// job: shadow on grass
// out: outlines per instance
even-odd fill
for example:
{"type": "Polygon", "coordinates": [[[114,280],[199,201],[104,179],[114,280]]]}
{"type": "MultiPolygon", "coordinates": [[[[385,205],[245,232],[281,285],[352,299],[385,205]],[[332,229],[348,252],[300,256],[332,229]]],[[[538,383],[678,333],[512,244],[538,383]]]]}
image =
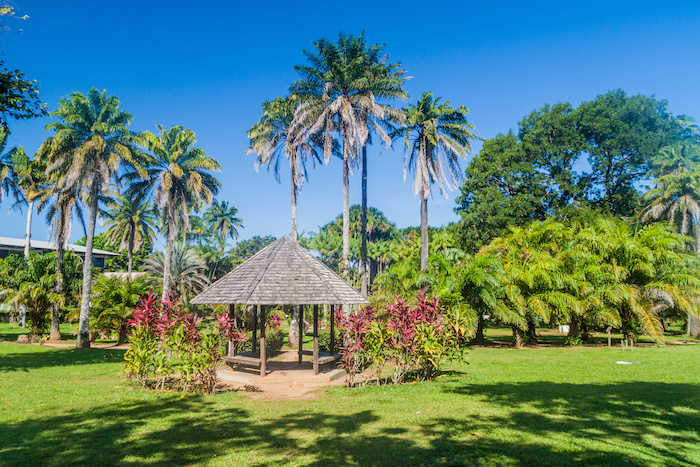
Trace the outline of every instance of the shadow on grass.
{"type": "MultiPolygon", "coordinates": [[[[542,438],[564,433],[580,448],[587,443],[596,442],[610,445],[623,443],[632,450],[625,460],[648,465],[650,461],[659,465],[697,465],[700,460],[700,385],[651,382],[630,382],[610,384],[577,384],[548,382],[508,383],[452,387],[449,391],[508,408],[508,415],[491,417],[487,420],[474,418],[464,424],[476,431],[495,428],[516,430],[542,438]],[[689,458],[689,454],[695,455],[694,461],[689,458]]],[[[578,462],[593,464],[620,464],[608,452],[599,454],[578,451],[570,455],[578,462]]],[[[518,446],[524,459],[529,459],[534,463],[537,458],[527,454],[534,446],[518,446]]],[[[451,419],[437,420],[431,432],[451,424],[451,419]]],[[[540,459],[544,465],[564,460],[545,456],[540,459]]],[[[442,437],[449,445],[450,432],[446,431],[442,437]]],[[[546,455],[535,450],[529,454],[546,455]]],[[[487,447],[492,442],[486,441],[482,447],[487,447]]]]}
{"type": "Polygon", "coordinates": [[[167,465],[185,465],[205,463],[234,452],[237,462],[248,465],[277,465],[294,461],[301,465],[325,466],[340,465],[627,465],[655,463],[665,465],[690,465],[683,455],[696,444],[700,422],[697,411],[675,412],[673,400],[698,392],[698,386],[636,383],[629,385],[573,385],[549,383],[459,387],[463,396],[488,399],[494,403],[513,406],[507,416],[484,417],[470,415],[460,418],[455,414],[414,426],[389,426],[392,415],[379,415],[370,409],[342,415],[308,411],[262,417],[244,409],[223,404],[215,398],[164,396],[148,402],[115,403],[84,411],[0,424],[0,458],[9,465],[45,464],[112,465],[132,464],[167,465]],[[661,446],[650,446],[645,437],[659,425],[669,432],[661,446]],[[610,438],[627,445],[628,453],[617,452],[612,444],[585,445],[591,440],[607,443],[610,438]],[[568,445],[554,445],[546,440],[554,434],[568,436],[568,445]],[[519,434],[506,436],[493,433],[498,428],[518,429],[519,434]]]}
{"type": "Polygon", "coordinates": [[[32,348],[33,351],[27,352],[27,348],[28,344],[21,345],[22,349],[15,352],[6,352],[0,353],[0,372],[30,371],[34,369],[58,366],[67,366],[105,363],[106,359],[119,361],[123,360],[125,350],[99,349],[88,349],[80,350],[72,348],[66,349],[32,348]]]}

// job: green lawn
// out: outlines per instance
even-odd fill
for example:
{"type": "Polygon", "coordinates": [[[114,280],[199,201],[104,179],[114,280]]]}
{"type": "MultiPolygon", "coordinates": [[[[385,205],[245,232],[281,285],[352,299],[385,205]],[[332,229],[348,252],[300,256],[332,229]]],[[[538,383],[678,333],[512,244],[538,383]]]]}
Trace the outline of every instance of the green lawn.
{"type": "Polygon", "coordinates": [[[235,392],[206,397],[143,391],[120,377],[122,351],[92,349],[83,351],[4,343],[0,344],[0,465],[56,464],[109,465],[132,464],[183,465],[485,465],[700,465],[700,345],[674,345],[663,348],[648,347],[627,351],[597,347],[524,349],[478,348],[468,353],[469,364],[455,365],[453,371],[431,383],[416,383],[397,387],[327,388],[315,399],[295,401],[252,400],[235,392]],[[633,365],[617,365],[618,360],[631,361],[633,365]]]}

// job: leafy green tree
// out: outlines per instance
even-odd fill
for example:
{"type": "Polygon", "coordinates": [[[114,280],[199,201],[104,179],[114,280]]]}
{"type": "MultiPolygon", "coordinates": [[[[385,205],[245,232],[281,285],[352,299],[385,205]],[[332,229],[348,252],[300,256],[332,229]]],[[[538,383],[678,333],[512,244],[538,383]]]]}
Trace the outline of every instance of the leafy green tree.
{"type": "Polygon", "coordinates": [[[4,131],[8,132],[8,124],[9,120],[19,120],[40,117],[47,114],[45,104],[42,104],[39,98],[39,84],[34,80],[28,80],[20,70],[16,69],[12,70],[4,67],[4,62],[0,60],[0,124],[4,131]]]}
{"type": "Polygon", "coordinates": [[[280,170],[281,156],[284,155],[289,161],[291,177],[291,233],[293,241],[297,241],[297,200],[303,184],[307,178],[306,161],[311,160],[315,166],[316,161],[321,162],[321,157],[316,150],[316,146],[311,139],[308,140],[293,132],[293,124],[295,112],[300,102],[299,95],[292,95],[263,103],[263,117],[247,131],[251,144],[246,153],[257,153],[257,158],[255,164],[256,171],[260,165],[267,165],[268,171],[273,170],[276,180],[280,182],[280,170]]]}
{"type": "Polygon", "coordinates": [[[660,149],[671,144],[682,136],[683,126],[667,112],[667,101],[658,101],[652,97],[640,95],[628,97],[624,91],[618,89],[599,96],[594,100],[582,103],[577,110],[579,131],[586,142],[585,149],[592,172],[582,175],[582,185],[585,186],[587,199],[605,212],[626,216],[632,216],[639,205],[639,195],[634,184],[643,179],[650,170],[652,161],[660,149]]]}
{"type": "Polygon", "coordinates": [[[433,99],[432,93],[424,93],[415,106],[411,105],[403,109],[407,117],[405,126],[396,130],[391,135],[392,139],[404,138],[406,150],[404,158],[404,168],[414,172],[414,193],[419,196],[421,212],[421,269],[426,270],[428,266],[428,222],[427,201],[432,192],[432,184],[437,182],[441,192],[450,187],[450,179],[457,186],[457,177],[461,176],[458,160],[466,155],[470,150],[470,140],[478,137],[471,133],[472,125],[467,122],[468,109],[464,106],[453,108],[449,106],[449,102],[439,103],[440,98],[433,99]]]}
{"type": "Polygon", "coordinates": [[[146,242],[152,244],[155,237],[155,225],[156,213],[146,197],[122,197],[117,198],[112,208],[107,213],[108,220],[105,225],[108,229],[106,233],[110,244],[115,245],[119,252],[127,250],[128,265],[127,272],[131,275],[133,263],[133,254],[146,242]]]}
{"type": "Polygon", "coordinates": [[[56,132],[45,141],[40,149],[40,154],[46,158],[49,176],[55,180],[57,189],[64,190],[75,185],[84,186],[88,192],[89,212],[85,260],[83,274],[83,286],[77,348],[85,348],[90,346],[89,335],[89,308],[92,279],[92,252],[99,199],[108,188],[110,182],[120,168],[122,163],[129,165],[142,176],[146,174],[139,162],[138,152],[133,143],[134,139],[128,128],[132,120],[132,115],[119,109],[119,99],[115,96],[107,96],[105,91],[101,92],[94,88],[85,95],[79,92],[74,92],[66,99],[61,99],[59,108],[50,114],[60,120],[45,127],[56,132]]]}
{"type": "Polygon", "coordinates": [[[134,180],[128,193],[145,193],[152,189],[155,191],[155,200],[157,208],[162,210],[167,234],[164,263],[165,271],[160,276],[163,280],[162,298],[167,298],[171,289],[171,274],[169,270],[172,263],[173,250],[179,226],[183,226],[185,231],[189,229],[189,209],[199,210],[203,204],[211,202],[221,185],[219,181],[211,175],[210,171],[221,171],[221,166],[215,159],[208,157],[202,149],[193,147],[196,142],[195,133],[180,126],[172,127],[168,130],[158,123],[160,132],[158,136],[148,132],[142,133],[141,142],[153,156],[148,169],[148,177],[144,180],[134,180]]]}
{"type": "Polygon", "coordinates": [[[235,258],[237,262],[241,263],[265,247],[277,240],[274,236],[268,236],[262,237],[258,236],[254,236],[249,239],[237,242],[236,246],[231,251],[231,256],[235,258]]]}

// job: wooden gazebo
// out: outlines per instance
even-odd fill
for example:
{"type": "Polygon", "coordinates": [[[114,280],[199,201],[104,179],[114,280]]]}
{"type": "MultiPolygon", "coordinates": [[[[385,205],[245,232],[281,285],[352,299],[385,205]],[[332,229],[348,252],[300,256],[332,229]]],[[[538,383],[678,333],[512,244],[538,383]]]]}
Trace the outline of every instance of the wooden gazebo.
{"type": "MultiPolygon", "coordinates": [[[[234,354],[230,349],[225,361],[230,364],[245,364],[259,366],[261,377],[266,375],[265,327],[266,315],[265,306],[286,305],[313,306],[313,352],[303,350],[303,312],[300,312],[299,327],[299,343],[298,358],[301,365],[303,355],[312,354],[314,375],[319,373],[319,365],[336,360],[338,356],[334,352],[334,342],[331,340],[331,353],[320,355],[318,345],[318,315],[319,305],[330,305],[333,311],[336,306],[368,303],[365,298],[333,271],[290,238],[283,236],[257,253],[206,289],[192,300],[192,304],[228,304],[231,314],[235,304],[252,305],[254,314],[253,339],[253,352],[234,354]],[[260,330],[259,349],[259,357],[255,355],[256,331],[258,321],[260,330]]],[[[333,338],[333,318],[331,324],[331,339],[333,338]]]]}

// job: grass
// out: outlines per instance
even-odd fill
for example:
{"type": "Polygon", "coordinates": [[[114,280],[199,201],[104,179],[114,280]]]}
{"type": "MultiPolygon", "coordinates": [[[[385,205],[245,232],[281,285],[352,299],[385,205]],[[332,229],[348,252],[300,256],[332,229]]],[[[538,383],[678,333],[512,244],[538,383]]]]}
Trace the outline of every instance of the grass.
{"type": "Polygon", "coordinates": [[[159,465],[396,465],[700,465],[700,345],[637,348],[632,352],[602,347],[511,349],[489,347],[475,348],[468,355],[469,363],[457,364],[436,381],[391,387],[326,388],[313,400],[257,401],[232,391],[207,397],[144,391],[120,376],[122,351],[98,349],[78,350],[0,343],[0,392],[4,409],[0,413],[0,464],[159,465]],[[617,360],[631,361],[632,365],[616,365],[617,360]]]}

